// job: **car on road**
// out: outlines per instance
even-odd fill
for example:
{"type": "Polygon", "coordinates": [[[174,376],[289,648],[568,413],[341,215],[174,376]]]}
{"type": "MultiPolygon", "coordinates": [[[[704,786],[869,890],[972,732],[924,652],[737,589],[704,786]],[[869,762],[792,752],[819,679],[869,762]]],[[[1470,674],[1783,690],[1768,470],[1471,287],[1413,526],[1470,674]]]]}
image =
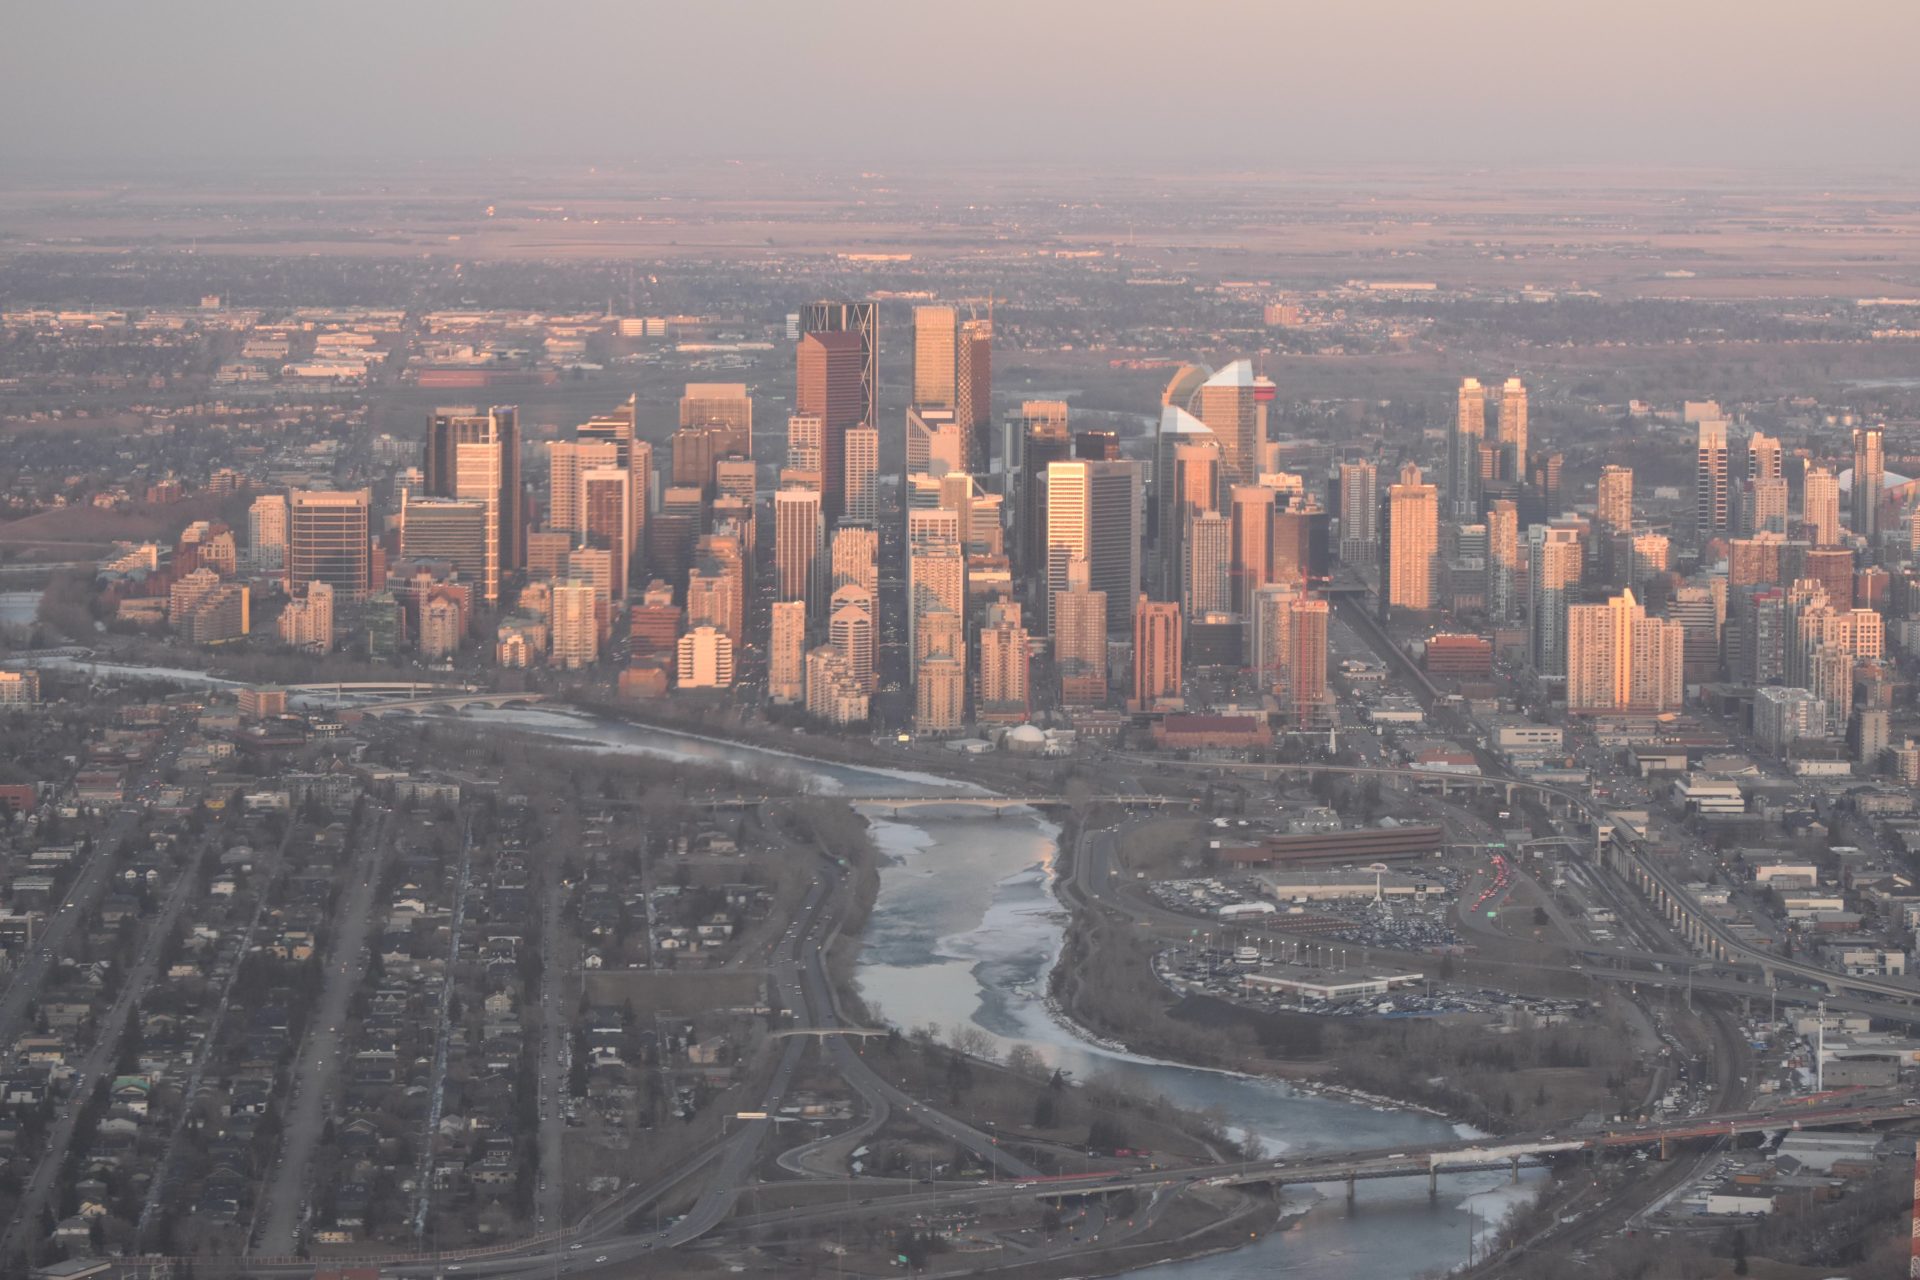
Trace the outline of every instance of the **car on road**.
{"type": "Polygon", "coordinates": [[[593,1260],[597,1263],[605,1263],[609,1261],[608,1255],[599,1255],[593,1260]]]}

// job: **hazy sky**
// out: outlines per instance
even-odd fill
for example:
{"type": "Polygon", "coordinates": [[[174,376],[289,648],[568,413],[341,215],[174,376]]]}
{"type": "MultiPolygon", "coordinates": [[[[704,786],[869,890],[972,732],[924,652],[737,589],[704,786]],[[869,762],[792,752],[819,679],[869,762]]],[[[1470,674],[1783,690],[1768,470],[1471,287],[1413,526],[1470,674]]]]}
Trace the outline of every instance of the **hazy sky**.
{"type": "Polygon", "coordinates": [[[1611,164],[1920,168],[1920,4],[1913,0],[1217,0],[710,0],[508,3],[426,0],[145,0],[139,3],[11,0],[0,23],[0,160],[81,163],[446,157],[619,160],[692,154],[879,164],[921,159],[1229,164],[1251,168],[1338,163],[1611,164]]]}

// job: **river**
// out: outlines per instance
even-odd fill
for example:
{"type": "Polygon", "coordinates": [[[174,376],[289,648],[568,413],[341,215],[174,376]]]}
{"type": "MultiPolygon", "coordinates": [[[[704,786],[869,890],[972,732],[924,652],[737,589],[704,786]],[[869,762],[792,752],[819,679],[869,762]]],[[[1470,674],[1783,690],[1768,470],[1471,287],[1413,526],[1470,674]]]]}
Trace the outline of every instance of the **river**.
{"type": "MultiPolygon", "coordinates": [[[[1454,1138],[1456,1126],[1435,1117],[1298,1092],[1280,1082],[1150,1060],[1091,1042],[1056,1020],[1042,996],[1062,942],[1065,913],[1052,891],[1058,828],[1033,810],[1014,810],[997,819],[971,810],[919,808],[893,816],[878,808],[868,814],[876,842],[887,857],[856,975],[864,998],[900,1025],[979,1026],[1004,1049],[1020,1041],[1081,1080],[1097,1077],[1192,1108],[1211,1111],[1276,1154],[1385,1148],[1454,1138]]],[[[1517,1188],[1500,1172],[1447,1175],[1431,1201],[1423,1178],[1364,1183],[1350,1211],[1341,1186],[1289,1191],[1289,1227],[1232,1254],[1153,1266],[1129,1274],[1159,1280],[1247,1280],[1282,1275],[1300,1280],[1405,1280],[1463,1265],[1472,1239],[1483,1249],[1503,1215],[1530,1193],[1541,1175],[1528,1171],[1517,1188]]],[[[687,758],[742,769],[778,768],[805,778],[820,791],[857,795],[926,794],[930,788],[973,789],[923,774],[812,761],[800,756],[555,711],[512,709],[471,714],[595,748],[687,758]]]]}
{"type": "MultiPolygon", "coordinates": [[[[997,818],[967,809],[916,808],[895,816],[877,807],[867,815],[886,859],[855,976],[865,998],[901,1025],[979,1026],[1003,1048],[1020,1041],[1081,1080],[1101,1078],[1217,1116],[1273,1153],[1375,1149],[1452,1139],[1456,1126],[1427,1115],[1301,1093],[1280,1082],[1152,1060],[1094,1043],[1054,1018],[1042,996],[1061,946],[1066,913],[1052,892],[1058,828],[1034,810],[1012,810],[997,818]]],[[[1447,1175],[1431,1200],[1423,1178],[1364,1183],[1351,1209],[1341,1186],[1288,1190],[1286,1227],[1234,1253],[1153,1266],[1129,1273],[1146,1280],[1253,1280],[1282,1275],[1299,1280],[1409,1280],[1460,1266],[1473,1246],[1484,1247],[1505,1214],[1530,1194],[1542,1175],[1529,1170],[1517,1187],[1498,1171],[1447,1175]]],[[[686,759],[744,771],[787,773],[819,792],[864,796],[925,795],[931,790],[976,791],[973,787],[922,773],[846,765],[571,712],[525,708],[468,711],[465,718],[519,729],[591,750],[686,759]]],[[[211,684],[201,673],[151,671],[152,679],[174,674],[211,684]]]]}

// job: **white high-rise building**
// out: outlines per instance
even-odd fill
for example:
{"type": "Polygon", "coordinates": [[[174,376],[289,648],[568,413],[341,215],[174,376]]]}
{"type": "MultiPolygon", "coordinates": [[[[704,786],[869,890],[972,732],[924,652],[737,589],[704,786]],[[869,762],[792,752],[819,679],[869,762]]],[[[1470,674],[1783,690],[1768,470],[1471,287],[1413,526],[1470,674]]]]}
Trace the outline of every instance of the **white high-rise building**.
{"type": "Polygon", "coordinates": [[[550,596],[552,612],[550,623],[550,664],[558,670],[577,670],[593,664],[598,658],[598,625],[596,607],[596,587],[592,582],[574,579],[552,585],[550,596]]]}
{"type": "Polygon", "coordinates": [[[870,425],[848,429],[844,437],[845,463],[846,520],[872,523],[877,520],[879,512],[878,479],[879,431],[870,425]]]}
{"type": "Polygon", "coordinates": [[[1829,467],[1808,465],[1804,477],[1802,521],[1810,528],[1813,545],[1820,547],[1839,545],[1841,528],[1838,479],[1829,467]]]}
{"type": "Polygon", "coordinates": [[[249,549],[254,570],[262,572],[280,571],[285,565],[288,532],[288,500],[284,494],[267,494],[256,498],[249,508],[248,521],[249,549]]]}
{"type": "Polygon", "coordinates": [[[677,686],[683,689],[731,687],[734,679],[734,653],[732,640],[722,631],[709,625],[691,629],[679,638],[677,646],[677,686]]]}

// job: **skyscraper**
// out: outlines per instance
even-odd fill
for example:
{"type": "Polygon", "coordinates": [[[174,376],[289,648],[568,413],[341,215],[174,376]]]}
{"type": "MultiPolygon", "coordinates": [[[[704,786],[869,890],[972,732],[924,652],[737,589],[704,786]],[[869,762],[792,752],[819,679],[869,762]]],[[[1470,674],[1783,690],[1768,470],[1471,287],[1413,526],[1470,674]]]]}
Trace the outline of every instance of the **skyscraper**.
{"type": "Polygon", "coordinates": [[[1629,589],[1604,604],[1569,606],[1567,626],[1567,709],[1571,714],[1628,710],[1659,712],[1679,708],[1684,692],[1684,627],[1681,623],[1648,617],[1629,589]]]}
{"type": "Polygon", "coordinates": [[[1871,549],[1878,543],[1881,501],[1883,496],[1885,471],[1882,428],[1878,426],[1854,428],[1852,433],[1853,447],[1853,470],[1851,484],[1852,532],[1867,541],[1871,549]]]}
{"type": "Polygon", "coordinates": [[[809,715],[833,725],[845,727],[866,720],[870,713],[870,699],[853,674],[850,660],[836,645],[828,644],[810,650],[806,657],[806,704],[809,715]]]}
{"type": "Polygon", "coordinates": [[[1278,490],[1262,485],[1234,485],[1230,492],[1231,545],[1229,572],[1230,584],[1230,609],[1243,616],[1249,610],[1252,591],[1274,579],[1274,530],[1278,490]]]}
{"type": "MultiPolygon", "coordinates": [[[[1047,598],[1067,589],[1067,564],[1074,559],[1083,559],[1088,567],[1088,589],[1106,594],[1109,630],[1124,633],[1129,623],[1128,609],[1139,588],[1141,488],[1138,468],[1130,461],[1111,462],[1068,460],[1049,464],[1047,488],[1047,598]]],[[[1049,627],[1052,631],[1052,610],[1049,604],[1049,627]]]]}
{"type": "Polygon", "coordinates": [[[859,421],[878,423],[879,353],[878,304],[873,302],[836,302],[824,301],[804,305],[800,313],[800,330],[803,342],[806,335],[830,333],[850,333],[857,339],[860,356],[860,383],[862,407],[859,412],[859,421]]]}
{"type": "Polygon", "coordinates": [[[1020,723],[1030,718],[1031,704],[1029,680],[1028,633],[1022,622],[1020,605],[1009,600],[988,605],[979,636],[978,714],[981,719],[1005,723],[1020,723]]]}
{"type": "Polygon", "coordinates": [[[956,378],[958,339],[958,319],[956,309],[949,305],[919,305],[913,309],[913,384],[912,406],[922,408],[954,409],[956,405],[956,378]]]}
{"type": "Polygon", "coordinates": [[[1486,391],[1477,378],[1469,377],[1464,379],[1457,393],[1456,411],[1448,437],[1447,474],[1447,508],[1454,519],[1471,521],[1477,517],[1480,465],[1478,452],[1485,435],[1486,391]]]}
{"type": "Polygon", "coordinates": [[[722,446],[728,435],[728,429],[723,426],[701,424],[681,427],[670,438],[670,478],[674,485],[698,487],[709,496],[713,493],[715,462],[726,454],[722,446]]]}
{"type": "Polygon", "coordinates": [[[1810,531],[1813,545],[1823,547],[1838,545],[1841,525],[1839,511],[1839,492],[1837,478],[1829,467],[1808,464],[1804,477],[1802,519],[1810,531]]]}
{"type": "Polygon", "coordinates": [[[1789,501],[1787,481],[1782,477],[1749,479],[1744,483],[1741,496],[1741,531],[1749,535],[1760,532],[1785,533],[1789,501]]]}
{"type": "MultiPolygon", "coordinates": [[[[958,512],[945,509],[909,511],[907,532],[909,625],[909,647],[917,662],[923,655],[920,633],[923,618],[934,609],[944,610],[960,620],[966,617],[966,561],[958,512]]],[[[964,659],[964,652],[954,656],[964,659]]]]}
{"type": "Polygon", "coordinates": [[[1730,532],[1729,464],[1726,425],[1722,420],[1702,420],[1698,427],[1696,471],[1696,537],[1701,543],[1710,538],[1724,536],[1730,532]]]}
{"type": "Polygon", "coordinates": [[[1214,509],[1218,499],[1218,440],[1206,425],[1182,408],[1171,404],[1164,406],[1155,439],[1152,474],[1154,483],[1153,550],[1153,579],[1159,594],[1170,599],[1177,597],[1182,556],[1179,543],[1188,517],[1193,508],[1188,480],[1176,457],[1183,446],[1208,444],[1215,448],[1214,489],[1197,509],[1214,509]]]}
{"type": "Polygon", "coordinates": [[[1198,416],[1219,442],[1222,474],[1224,483],[1255,483],[1258,478],[1261,447],[1264,443],[1259,430],[1261,416],[1256,398],[1256,382],[1250,360],[1237,360],[1228,364],[1201,384],[1196,397],[1199,408],[1198,416]]]}
{"type": "Polygon", "coordinates": [[[1633,471],[1631,467],[1609,464],[1602,467],[1599,477],[1595,516],[1596,530],[1605,533],[1621,533],[1631,529],[1633,516],[1633,471]]]}
{"type": "MultiPolygon", "coordinates": [[[[611,444],[615,450],[614,465],[626,468],[632,476],[631,501],[633,528],[630,540],[630,560],[639,561],[647,552],[647,520],[653,504],[653,448],[650,442],[634,438],[638,396],[631,396],[612,413],[592,417],[575,429],[577,441],[611,444]]],[[[591,461],[583,460],[579,465],[604,465],[597,455],[590,455],[591,461]]],[[[549,518],[549,526],[574,528],[549,518]]]]}
{"type": "Polygon", "coordinates": [[[1322,584],[1331,577],[1330,532],[1330,515],[1310,496],[1303,500],[1296,498],[1293,505],[1275,509],[1270,516],[1271,538],[1265,582],[1292,582],[1297,585],[1322,584]]]}
{"type": "Polygon", "coordinates": [[[1518,585],[1518,505],[1510,499],[1499,499],[1489,505],[1486,521],[1488,540],[1488,601],[1490,618],[1497,625],[1512,623],[1519,615],[1518,585]]]}
{"type": "Polygon", "coordinates": [[[875,654],[876,650],[873,602],[860,588],[849,586],[834,592],[828,627],[829,641],[846,659],[849,677],[862,693],[872,695],[876,685],[875,654]]]}
{"type": "Polygon", "coordinates": [[[1499,479],[1523,481],[1526,474],[1528,439],[1528,394],[1524,383],[1518,377],[1509,377],[1503,385],[1497,419],[1497,442],[1501,457],[1499,479]]]}
{"type": "Polygon", "coordinates": [[[1198,618],[1206,614],[1230,612],[1232,607],[1231,565],[1232,561],[1232,522],[1222,513],[1210,511],[1195,515],[1189,523],[1186,541],[1187,559],[1183,581],[1182,602],[1188,619],[1198,618]]]}
{"type": "Polygon", "coordinates": [[[248,543],[251,562],[256,570],[264,572],[279,572],[285,566],[288,537],[288,500],[285,494],[266,494],[256,498],[249,508],[248,523],[248,543]]]}
{"type": "Polygon", "coordinates": [[[580,484],[580,475],[589,470],[622,466],[617,443],[606,438],[547,441],[549,476],[546,524],[551,529],[583,532],[580,484]]]}
{"type": "Polygon", "coordinates": [[[964,722],[966,679],[964,632],[959,614],[936,605],[923,616],[919,630],[918,647],[915,653],[915,732],[922,734],[950,734],[960,730],[964,722]]]}
{"type": "Polygon", "coordinates": [[[1182,597],[1189,557],[1186,540],[1194,519],[1205,513],[1218,510],[1223,481],[1223,468],[1218,444],[1209,436],[1174,445],[1169,456],[1169,469],[1159,476],[1160,527],[1159,532],[1160,583],[1167,597],[1182,597]]]}
{"type": "Polygon", "coordinates": [[[867,522],[876,521],[879,509],[878,488],[879,431],[874,426],[861,426],[849,430],[845,436],[845,519],[867,522]]]}
{"type": "Polygon", "coordinates": [[[1181,692],[1182,657],[1181,652],[1181,612],[1178,603],[1153,601],[1144,595],[1138,597],[1134,611],[1134,678],[1133,705],[1139,710],[1150,710],[1162,699],[1178,699],[1181,692]]]}
{"type": "Polygon", "coordinates": [[[611,557],[611,599],[625,600],[631,569],[632,549],[630,541],[634,522],[632,516],[632,474],[625,469],[609,465],[584,471],[579,478],[581,532],[588,545],[608,551],[611,557]]]}
{"type": "Polygon", "coordinates": [[[427,496],[479,499],[488,503],[492,566],[485,596],[489,604],[498,602],[499,581],[525,568],[526,518],[522,487],[517,408],[497,405],[482,413],[472,407],[437,408],[430,417],[425,452],[424,485],[427,496]]]}
{"type": "Polygon", "coordinates": [[[845,512],[845,440],[847,432],[872,420],[866,417],[868,398],[862,382],[866,355],[859,332],[808,332],[800,342],[797,355],[796,415],[820,419],[820,470],[824,512],[828,520],[836,520],[845,512]]]}
{"type": "Polygon", "coordinates": [[[743,639],[745,614],[744,579],[738,549],[731,538],[704,536],[690,572],[686,594],[686,613],[688,626],[712,626],[722,631],[738,644],[743,639]]]}
{"type": "Polygon", "coordinates": [[[306,584],[304,594],[294,599],[283,609],[276,622],[277,632],[281,641],[293,647],[313,650],[324,653],[331,649],[335,634],[334,590],[325,580],[313,579],[306,584]]]}
{"type": "Polygon", "coordinates": [[[340,602],[362,601],[370,589],[369,490],[347,492],[296,490],[290,494],[287,578],[290,591],[297,592],[309,582],[327,582],[340,602]]]}
{"type": "Polygon", "coordinates": [[[1377,465],[1371,461],[1341,462],[1339,469],[1340,501],[1340,560],[1350,566],[1373,566],[1379,562],[1378,514],[1379,500],[1377,465]]]}
{"type": "Polygon", "coordinates": [[[1435,486],[1422,482],[1419,468],[1410,462],[1402,468],[1401,481],[1388,489],[1388,564],[1387,603],[1390,608],[1422,611],[1434,608],[1433,589],[1438,546],[1438,494],[1435,486]]]}
{"type": "Polygon", "coordinates": [[[878,599],[878,532],[867,526],[844,524],[834,531],[830,548],[831,568],[830,587],[833,591],[849,584],[858,585],[872,597],[878,599]]]}
{"type": "Polygon", "coordinates": [[[551,663],[556,669],[571,670],[583,668],[598,660],[598,627],[596,613],[596,595],[593,583],[577,580],[554,583],[551,593],[552,610],[551,625],[551,663]]]}
{"type": "Polygon", "coordinates": [[[965,469],[976,475],[987,475],[991,470],[992,415],[992,320],[975,318],[963,322],[960,327],[956,357],[955,420],[966,446],[965,469]]]}
{"type": "Polygon", "coordinates": [[[799,488],[787,488],[775,492],[775,599],[806,601],[810,615],[818,614],[827,596],[823,574],[824,526],[821,511],[821,495],[815,491],[799,488]]]}
{"type": "Polygon", "coordinates": [[[776,703],[790,704],[802,701],[805,695],[806,609],[803,600],[775,601],[771,608],[771,624],[768,651],[767,696],[776,703]]]}
{"type": "Polygon", "coordinates": [[[716,457],[737,456],[747,458],[753,457],[752,401],[743,383],[688,383],[679,404],[679,428],[710,428],[717,432],[712,454],[716,457]]]}
{"type": "Polygon", "coordinates": [[[1047,495],[1047,471],[1052,462],[1069,460],[1071,448],[1066,405],[1062,402],[1026,401],[1014,427],[1009,428],[1009,439],[1017,432],[1021,441],[1016,465],[1011,466],[1010,491],[1016,495],[1014,553],[1018,569],[1029,578],[1043,573],[1046,567],[1047,495]]]}
{"type": "Polygon", "coordinates": [[[967,471],[968,440],[951,410],[908,407],[905,417],[905,452],[906,470],[909,475],[926,475],[938,478],[950,472],[967,471]]]}
{"type": "Polygon", "coordinates": [[[486,546],[487,510],[480,499],[419,498],[403,491],[398,519],[400,557],[407,559],[444,561],[452,565],[462,579],[477,587],[487,566],[486,546]]]}
{"type": "Polygon", "coordinates": [[[1594,522],[1593,552],[1603,580],[1617,583],[1627,576],[1630,563],[1630,540],[1633,517],[1633,473],[1630,467],[1609,464],[1602,467],[1598,482],[1594,522]]]}
{"type": "Polygon", "coordinates": [[[724,632],[709,626],[691,627],[679,640],[677,646],[677,685],[681,688],[730,688],[734,679],[734,644],[724,632]]]}
{"type": "Polygon", "coordinates": [[[821,485],[824,450],[824,422],[819,416],[811,414],[795,414],[788,419],[785,467],[782,473],[782,486],[796,485],[818,489],[821,485]]]}
{"type": "Polygon", "coordinates": [[[1530,660],[1535,671],[1548,678],[1563,676],[1566,671],[1566,638],[1567,614],[1573,588],[1580,582],[1583,553],[1578,533],[1573,529],[1535,525],[1528,529],[1530,548],[1529,602],[1530,660]]]}
{"type": "Polygon", "coordinates": [[[1107,603],[1104,592],[1088,590],[1085,561],[1075,561],[1068,573],[1069,589],[1054,597],[1054,658],[1061,682],[1061,702],[1068,706],[1101,706],[1107,698],[1107,603]]]}
{"type": "Polygon", "coordinates": [[[1296,724],[1319,723],[1329,706],[1327,686],[1327,662],[1330,604],[1324,597],[1303,595],[1295,597],[1290,606],[1291,620],[1289,628],[1288,681],[1292,714],[1296,724]]]}
{"type": "Polygon", "coordinates": [[[1248,637],[1246,661],[1257,689],[1264,693],[1282,695],[1287,691],[1291,654],[1292,603],[1301,593],[1293,584],[1273,584],[1256,588],[1252,595],[1247,615],[1248,637]]]}

